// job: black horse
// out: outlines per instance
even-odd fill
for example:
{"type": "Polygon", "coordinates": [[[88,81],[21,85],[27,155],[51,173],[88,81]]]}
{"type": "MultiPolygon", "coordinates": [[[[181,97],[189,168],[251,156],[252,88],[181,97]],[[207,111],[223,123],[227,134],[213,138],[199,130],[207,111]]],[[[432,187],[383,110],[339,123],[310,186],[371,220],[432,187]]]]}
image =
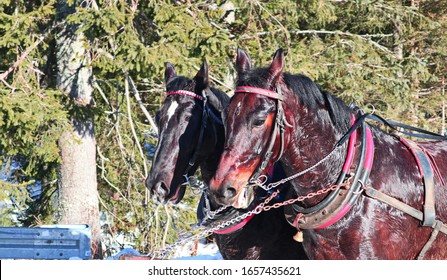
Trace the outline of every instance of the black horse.
{"type": "Polygon", "coordinates": [[[276,161],[281,162],[293,187],[286,208],[286,217],[298,230],[302,230],[305,250],[310,259],[447,259],[447,145],[447,141],[414,142],[383,131],[364,120],[372,115],[364,114],[357,108],[347,106],[339,99],[320,89],[315,83],[305,76],[283,73],[284,55],[281,49],[276,52],[270,67],[252,69],[249,56],[239,49],[236,67],[239,75],[235,93],[228,107],[225,147],[218,168],[210,184],[210,198],[218,204],[244,208],[253,201],[253,190],[260,186],[267,189],[278,184],[264,184],[257,179],[276,161]]]}
{"type": "MultiPolygon", "coordinates": [[[[159,129],[159,138],[150,173],[145,184],[161,203],[178,203],[184,196],[186,178],[192,177],[200,166],[203,181],[208,184],[215,171],[224,146],[224,127],[222,123],[222,115],[229,102],[229,98],[225,93],[209,86],[208,66],[205,60],[201,68],[193,79],[177,75],[172,64],[166,63],[165,79],[167,95],[160,109],[156,114],[156,122],[159,129]]],[[[288,224],[281,209],[274,210],[250,217],[213,234],[222,256],[226,259],[306,259],[302,246],[292,239],[297,230],[288,224]]],[[[219,219],[217,223],[244,213],[233,208],[229,208],[218,215],[219,219]]],[[[214,210],[213,205],[207,205],[205,195],[201,201],[198,211],[201,216],[205,213],[214,210]]]]}

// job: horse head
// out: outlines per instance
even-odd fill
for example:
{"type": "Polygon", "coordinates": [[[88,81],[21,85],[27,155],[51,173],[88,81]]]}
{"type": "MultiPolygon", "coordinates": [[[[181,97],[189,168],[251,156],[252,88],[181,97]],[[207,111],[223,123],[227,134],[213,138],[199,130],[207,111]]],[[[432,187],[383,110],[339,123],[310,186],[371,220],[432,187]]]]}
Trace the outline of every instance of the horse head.
{"type": "MultiPolygon", "coordinates": [[[[210,183],[211,196],[217,204],[232,205],[237,208],[246,208],[254,200],[254,189],[249,187],[253,179],[253,174],[257,172],[259,176],[266,175],[279,156],[281,150],[288,142],[287,138],[280,139],[281,135],[271,135],[275,129],[277,118],[277,109],[278,101],[276,97],[281,98],[276,91],[278,86],[282,84],[281,76],[284,63],[284,57],[282,49],[278,50],[275,55],[270,67],[261,69],[265,74],[259,75],[260,69],[252,69],[250,57],[243,51],[239,49],[237,54],[236,67],[238,74],[238,78],[236,90],[227,110],[226,129],[226,140],[224,149],[217,172],[210,183]],[[262,94],[253,94],[256,89],[262,90],[262,94]],[[266,157],[270,158],[264,161],[266,157]],[[272,136],[273,140],[269,141],[272,136]]],[[[281,116],[286,119],[279,120],[287,122],[288,116],[281,116]]],[[[287,126],[280,129],[288,130],[287,126]]]]}
{"type": "MultiPolygon", "coordinates": [[[[150,172],[146,180],[146,185],[159,201],[164,203],[168,202],[177,203],[183,198],[185,192],[187,177],[193,176],[199,166],[208,160],[215,160],[214,169],[217,164],[216,156],[220,155],[219,146],[222,146],[223,136],[217,134],[223,134],[223,126],[219,122],[221,118],[220,112],[224,106],[221,101],[225,99],[225,94],[209,87],[208,65],[205,60],[193,80],[177,74],[173,64],[166,63],[165,80],[167,95],[156,115],[155,120],[159,130],[158,141],[150,172]]],[[[204,167],[201,172],[206,182],[214,171],[204,167]]]]}
{"type": "Polygon", "coordinates": [[[337,108],[343,105],[326,92],[320,90],[318,86],[306,76],[284,73],[284,51],[280,48],[275,54],[269,67],[252,68],[249,56],[243,50],[238,50],[236,66],[238,74],[235,93],[231,100],[228,110],[226,122],[226,139],[224,151],[217,171],[210,184],[211,197],[217,204],[230,205],[239,208],[246,208],[254,198],[254,189],[261,184],[264,176],[275,162],[281,159],[285,169],[291,172],[303,168],[317,156],[324,153],[341,133],[349,128],[349,113],[342,116],[340,122],[343,128],[339,130],[340,125],[334,125],[337,119],[334,112],[338,112],[337,108]],[[326,140],[327,144],[322,145],[321,142],[326,140]],[[289,160],[283,158],[285,154],[289,160]]]}

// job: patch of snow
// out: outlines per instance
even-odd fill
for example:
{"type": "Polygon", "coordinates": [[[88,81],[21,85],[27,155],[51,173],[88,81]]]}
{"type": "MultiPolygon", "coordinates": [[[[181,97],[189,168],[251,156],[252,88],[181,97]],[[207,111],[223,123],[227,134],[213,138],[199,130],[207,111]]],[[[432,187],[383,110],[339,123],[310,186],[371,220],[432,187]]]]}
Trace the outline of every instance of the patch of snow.
{"type": "Polygon", "coordinates": [[[185,244],[185,245],[180,247],[175,251],[173,259],[182,260],[192,259],[201,260],[221,260],[223,259],[220,253],[216,244],[214,243],[206,243],[204,239],[200,239],[197,243],[193,241],[185,244]]]}
{"type": "MultiPolygon", "coordinates": [[[[206,243],[204,238],[196,242],[192,241],[180,246],[175,250],[171,259],[174,260],[224,260],[220,253],[216,244],[214,243],[206,243]]],[[[145,256],[133,248],[124,248],[113,256],[105,258],[107,260],[117,260],[123,255],[141,256],[145,256]]]]}

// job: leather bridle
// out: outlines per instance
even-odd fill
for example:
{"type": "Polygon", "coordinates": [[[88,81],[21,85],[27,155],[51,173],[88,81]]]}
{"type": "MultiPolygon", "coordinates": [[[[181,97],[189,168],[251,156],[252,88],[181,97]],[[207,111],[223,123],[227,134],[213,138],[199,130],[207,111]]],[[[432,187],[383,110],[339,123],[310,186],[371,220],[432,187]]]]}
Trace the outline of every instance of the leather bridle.
{"type": "Polygon", "coordinates": [[[203,101],[203,105],[202,114],[201,124],[198,141],[193,153],[193,154],[188,163],[188,165],[183,175],[188,183],[189,181],[189,177],[188,173],[195,164],[201,147],[203,143],[205,130],[206,130],[208,118],[209,116],[215,122],[220,125],[223,125],[222,121],[214,113],[209,107],[207,98],[205,92],[207,90],[211,90],[208,88],[201,92],[203,95],[199,95],[193,92],[185,90],[180,90],[169,92],[166,95],[167,97],[173,95],[186,95],[198,100],[203,101]]]}
{"type": "Polygon", "coordinates": [[[265,170],[273,154],[273,149],[276,139],[278,132],[280,137],[280,150],[277,157],[276,161],[281,157],[284,151],[284,132],[286,126],[292,127],[288,122],[285,116],[284,111],[282,104],[284,97],[282,94],[281,86],[277,88],[277,92],[256,87],[246,86],[237,86],[234,94],[241,93],[245,94],[249,93],[252,94],[256,94],[268,97],[277,101],[277,109],[276,111],[274,127],[271,133],[269,143],[265,152],[264,157],[262,161],[258,166],[255,171],[252,175],[249,180],[249,186],[253,186],[258,185],[260,179],[264,181],[268,179],[265,177],[261,177],[261,174],[265,173],[265,170]]]}

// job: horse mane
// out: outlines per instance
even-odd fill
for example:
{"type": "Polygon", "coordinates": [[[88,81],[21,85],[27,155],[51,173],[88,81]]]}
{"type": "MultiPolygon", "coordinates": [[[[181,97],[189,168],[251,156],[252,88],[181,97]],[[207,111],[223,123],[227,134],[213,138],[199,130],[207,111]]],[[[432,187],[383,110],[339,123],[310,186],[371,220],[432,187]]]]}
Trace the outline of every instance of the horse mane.
{"type": "MultiPolygon", "coordinates": [[[[349,122],[352,111],[342,100],[323,90],[314,82],[306,76],[301,74],[297,74],[283,73],[283,81],[288,88],[296,95],[305,107],[309,108],[309,111],[316,112],[325,108],[328,111],[329,117],[336,130],[342,133],[346,132],[350,126],[350,122],[349,122]]],[[[270,76],[269,68],[256,68],[245,72],[240,75],[237,82],[238,85],[263,87],[270,76]]],[[[323,116],[322,114],[318,114],[319,118],[323,116]]]]}
{"type": "Polygon", "coordinates": [[[226,108],[228,105],[230,101],[230,96],[229,96],[224,92],[216,88],[212,87],[210,87],[210,89],[219,101],[223,106],[223,108],[226,108]]]}

